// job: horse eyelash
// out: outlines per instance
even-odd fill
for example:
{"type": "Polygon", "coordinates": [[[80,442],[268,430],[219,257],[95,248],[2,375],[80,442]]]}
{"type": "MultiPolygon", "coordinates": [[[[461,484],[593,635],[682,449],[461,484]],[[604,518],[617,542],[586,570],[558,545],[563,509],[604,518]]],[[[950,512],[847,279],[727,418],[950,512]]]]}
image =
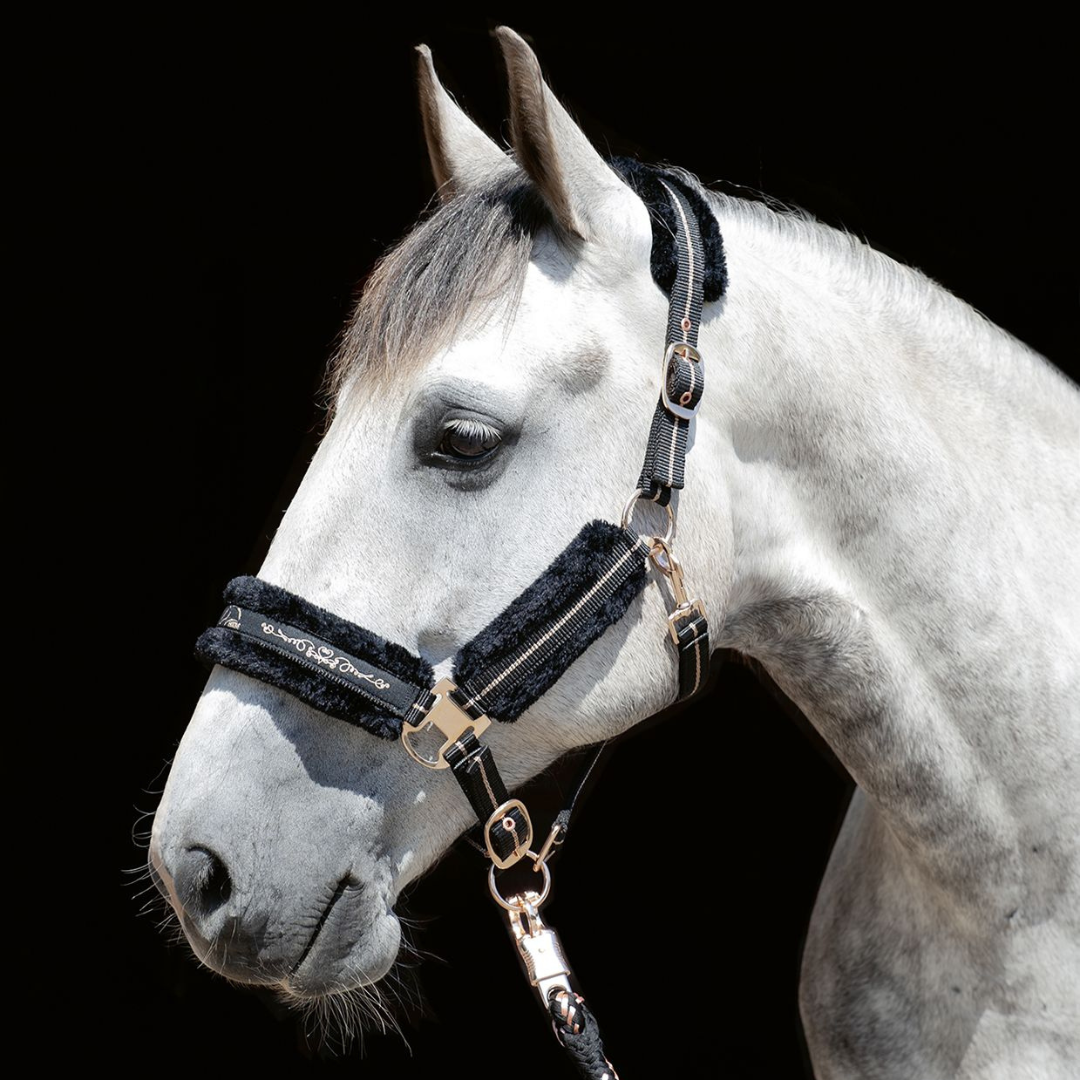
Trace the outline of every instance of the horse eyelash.
{"type": "Polygon", "coordinates": [[[502,435],[497,429],[481,421],[471,418],[455,418],[444,424],[443,435],[452,432],[469,439],[502,441],[502,435]]]}

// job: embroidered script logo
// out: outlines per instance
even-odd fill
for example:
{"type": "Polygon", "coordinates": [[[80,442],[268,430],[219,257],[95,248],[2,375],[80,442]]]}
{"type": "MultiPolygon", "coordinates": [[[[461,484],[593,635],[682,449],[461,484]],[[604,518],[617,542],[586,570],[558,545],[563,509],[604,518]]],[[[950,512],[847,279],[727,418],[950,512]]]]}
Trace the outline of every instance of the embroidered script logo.
{"type": "Polygon", "coordinates": [[[226,610],[218,624],[233,629],[241,629],[241,624],[240,620],[242,616],[241,608],[231,604],[226,610]]]}
{"type": "Polygon", "coordinates": [[[268,636],[276,637],[295,648],[297,652],[329,669],[370,683],[380,690],[390,689],[391,683],[359,670],[348,660],[327,646],[317,645],[309,639],[289,636],[269,622],[261,622],[262,632],[268,636]]]}

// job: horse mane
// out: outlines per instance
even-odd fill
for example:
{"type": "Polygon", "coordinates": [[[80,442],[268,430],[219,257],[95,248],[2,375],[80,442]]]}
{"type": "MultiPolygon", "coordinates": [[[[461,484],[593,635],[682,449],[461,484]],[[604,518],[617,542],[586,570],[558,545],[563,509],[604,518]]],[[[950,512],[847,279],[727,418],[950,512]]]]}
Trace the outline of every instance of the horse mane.
{"type": "Polygon", "coordinates": [[[733,229],[752,235],[764,256],[773,247],[782,250],[783,264],[829,283],[833,291],[862,310],[884,313],[900,328],[932,322],[941,343],[954,342],[957,354],[968,360],[978,354],[988,361],[998,358],[1007,366],[1009,379],[1017,377],[1015,359],[1019,353],[1035,362],[1030,369],[1039,376],[1048,373],[1072,386],[1072,381],[1040,354],[919,269],[877,249],[852,232],[823,223],[803,209],[751,191],[749,199],[712,191],[686,170],[671,167],[685,182],[696,186],[716,214],[725,235],[733,229]],[[971,342],[984,343],[973,354],[971,342]]]}
{"type": "MultiPolygon", "coordinates": [[[[347,383],[358,377],[373,386],[399,373],[413,373],[450,342],[466,319],[479,320],[513,310],[520,296],[534,242],[542,228],[555,229],[553,217],[535,187],[522,173],[512,173],[442,204],[384,256],[371,274],[328,369],[328,396],[332,407],[347,383]]],[[[784,264],[828,281],[835,291],[863,308],[884,312],[900,326],[931,320],[938,323],[942,341],[962,341],[983,340],[987,357],[1026,353],[1042,367],[1064,377],[1043,358],[920,271],[877,250],[852,233],[823,224],[805,211],[767,199],[737,197],[710,190],[688,171],[667,167],[699,192],[716,214],[722,230],[750,234],[764,258],[783,256],[784,264]]]]}

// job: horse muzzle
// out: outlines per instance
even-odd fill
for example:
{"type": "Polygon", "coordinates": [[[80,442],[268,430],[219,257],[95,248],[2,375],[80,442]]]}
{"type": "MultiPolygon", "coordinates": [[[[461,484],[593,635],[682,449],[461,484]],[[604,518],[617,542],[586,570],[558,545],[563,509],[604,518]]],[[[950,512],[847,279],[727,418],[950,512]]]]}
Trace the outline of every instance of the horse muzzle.
{"type": "Polygon", "coordinates": [[[283,893],[273,882],[252,882],[245,869],[229,863],[204,844],[183,844],[166,854],[155,840],[150,851],[151,873],[156,885],[172,907],[195,954],[208,967],[233,981],[276,987],[295,997],[316,997],[372,983],[383,977],[393,964],[400,946],[400,927],[377,877],[365,882],[351,872],[298,892],[283,893]]]}
{"type": "Polygon", "coordinates": [[[237,982],[279,986],[311,997],[375,981],[389,969],[397,954],[401,933],[392,909],[398,893],[393,862],[402,858],[381,801],[369,794],[380,784],[379,769],[397,760],[396,745],[375,740],[364,763],[358,764],[355,744],[368,738],[345,725],[332,725],[298,705],[290,707],[282,694],[221,668],[213,676],[177,754],[154,822],[149,857],[152,876],[176,915],[196,955],[208,967],[237,982]],[[307,741],[318,741],[322,756],[312,753],[307,741]],[[193,744],[206,753],[190,753],[193,744]]]}

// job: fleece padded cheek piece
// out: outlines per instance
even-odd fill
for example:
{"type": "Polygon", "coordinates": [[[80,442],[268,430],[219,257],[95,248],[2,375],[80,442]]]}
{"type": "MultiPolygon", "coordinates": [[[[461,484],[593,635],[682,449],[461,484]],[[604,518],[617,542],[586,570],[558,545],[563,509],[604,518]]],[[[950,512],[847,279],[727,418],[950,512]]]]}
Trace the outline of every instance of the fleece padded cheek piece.
{"type": "MultiPolygon", "coordinates": [[[[424,714],[435,678],[431,665],[413,653],[287,591],[251,576],[232,580],[225,591],[226,608],[217,625],[205,631],[196,644],[197,655],[281,688],[318,710],[385,738],[398,738],[404,717],[424,714]]],[[[647,549],[640,538],[613,524],[596,520],[585,527],[537,580],[461,650],[455,659],[456,700],[472,714],[512,721],[537,700],[610,625],[620,619],[646,582],[647,549]]]]}
{"type": "Polygon", "coordinates": [[[546,571],[500,614],[459,651],[455,659],[454,680],[473,707],[497,720],[514,721],[559,679],[570,666],[608,627],[620,619],[646,583],[648,549],[638,536],[607,522],[598,520],[586,525],[546,571]]]}

